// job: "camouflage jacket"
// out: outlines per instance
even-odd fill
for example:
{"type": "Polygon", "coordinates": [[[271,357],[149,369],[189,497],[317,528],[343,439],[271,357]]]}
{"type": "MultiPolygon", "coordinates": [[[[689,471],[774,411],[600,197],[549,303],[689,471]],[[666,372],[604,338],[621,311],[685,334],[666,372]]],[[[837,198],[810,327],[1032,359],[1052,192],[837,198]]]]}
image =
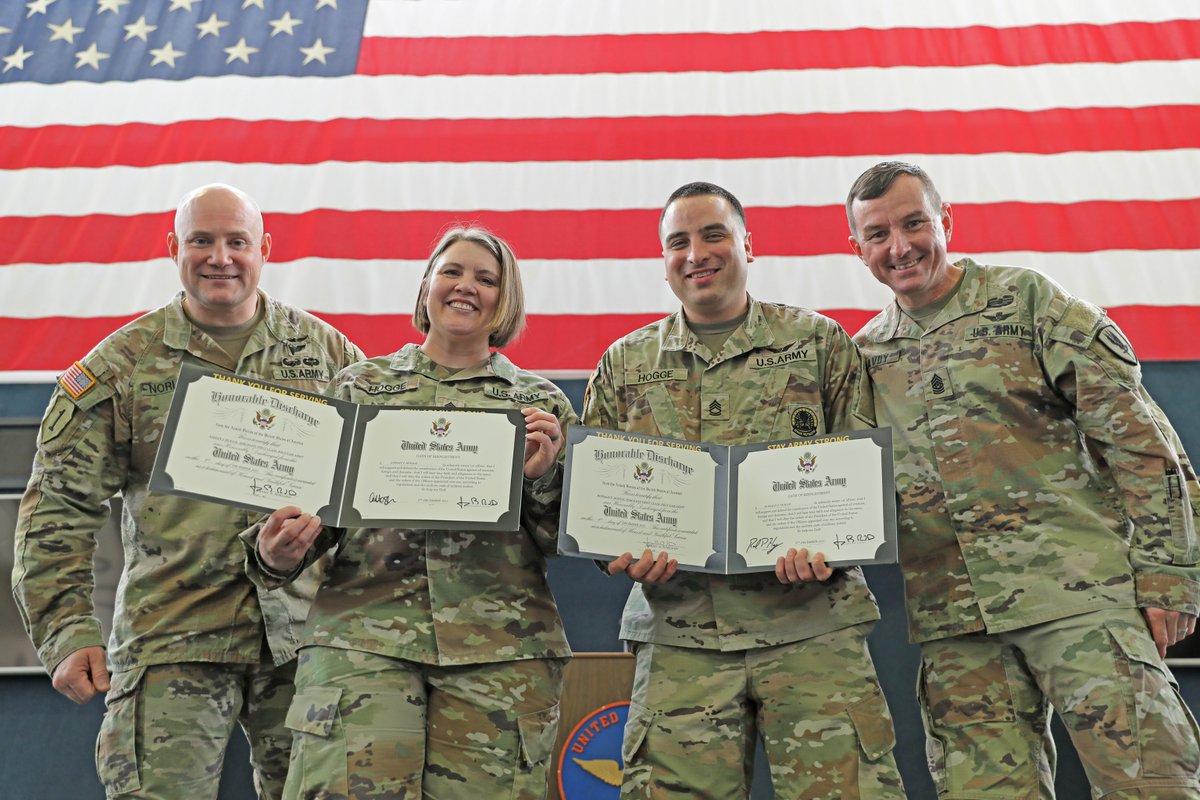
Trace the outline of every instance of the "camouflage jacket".
{"type": "MultiPolygon", "coordinates": [[[[536,481],[525,480],[520,528],[513,532],[391,529],[326,529],[306,555],[306,563],[336,544],[338,553],[314,601],[303,643],[363,651],[421,663],[462,665],[571,655],[546,575],[546,555],[556,553],[562,470],[557,465],[536,481]]],[[[492,408],[538,407],[553,413],[564,428],[576,418],[565,395],[549,381],[519,369],[501,354],[494,353],[485,365],[453,374],[431,361],[416,344],[409,344],[394,354],[353,365],[337,376],[328,393],[363,404],[492,408]]],[[[265,586],[277,585],[256,563],[250,573],[265,586]]],[[[256,545],[254,534],[246,537],[249,548],[256,545]]]]}
{"type": "Polygon", "coordinates": [[[873,380],[879,422],[893,427],[898,495],[901,503],[900,548],[911,637],[918,642],[982,630],[1000,632],[1107,607],[1157,606],[1196,613],[1200,576],[1192,499],[1197,497],[1196,477],[1175,432],[1140,383],[1140,368],[1131,346],[1101,309],[1075,298],[1039,273],[1019,268],[982,266],[964,259],[965,274],[957,292],[923,332],[894,304],[873,319],[856,337],[873,380]]]}
{"type": "Polygon", "coordinates": [[[334,373],[363,355],[338,331],[306,313],[259,294],[267,309],[236,364],[184,315],[181,292],[170,304],[151,312],[111,334],[80,362],[95,381],[75,398],[66,388],[72,382],[66,376],[55,389],[40,431],[31,479],[20,505],[15,539],[14,596],[28,632],[47,671],[76,649],[103,644],[92,601],[94,537],[109,513],[108,499],[121,492],[124,506],[121,527],[125,564],[118,590],[108,659],[115,670],[179,661],[258,662],[265,634],[274,658],[279,664],[294,657],[298,635],[318,578],[308,575],[286,594],[258,592],[243,573],[244,554],[236,536],[261,514],[167,495],[149,494],[147,485],[181,361],[186,357],[219,368],[310,391],[320,391],[334,373]]]}
{"type": "MultiPolygon", "coordinates": [[[[582,417],[586,425],[637,433],[729,445],[788,439],[870,427],[874,421],[870,394],[856,347],[837,323],[812,311],[751,300],[747,319],[715,356],[687,326],[681,311],[619,339],[604,354],[587,388],[582,417]]],[[[859,568],[838,570],[828,582],[784,586],[772,572],[724,576],[679,571],[666,585],[634,585],[623,615],[622,639],[727,651],[770,646],[801,640],[878,617],[878,612],[859,568]]]]}

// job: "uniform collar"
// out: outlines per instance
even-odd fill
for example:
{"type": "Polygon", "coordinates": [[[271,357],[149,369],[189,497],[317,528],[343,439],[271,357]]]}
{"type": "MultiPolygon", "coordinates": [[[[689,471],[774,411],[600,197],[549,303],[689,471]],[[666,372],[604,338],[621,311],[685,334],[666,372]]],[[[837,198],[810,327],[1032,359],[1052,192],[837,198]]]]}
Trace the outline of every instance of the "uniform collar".
{"type": "Polygon", "coordinates": [[[410,343],[403,347],[393,355],[389,366],[395,371],[420,374],[438,381],[454,381],[482,377],[498,377],[511,385],[517,382],[517,367],[498,351],[493,351],[486,362],[479,367],[462,370],[452,375],[443,367],[432,361],[416,343],[410,343]]]}
{"type": "MultiPolygon", "coordinates": [[[[183,304],[185,293],[181,290],[166,307],[163,337],[164,344],[168,347],[189,352],[205,360],[222,366],[233,370],[238,365],[229,363],[228,355],[187,317],[183,304]]],[[[265,310],[263,320],[252,332],[243,352],[243,357],[257,352],[274,343],[285,341],[301,344],[306,337],[284,311],[283,306],[260,289],[256,293],[265,310]]]]}
{"type": "MultiPolygon", "coordinates": [[[[761,303],[748,295],[749,306],[746,318],[741,327],[732,333],[722,349],[723,361],[757,348],[768,347],[774,343],[774,335],[763,311],[761,303]]],[[[687,325],[683,310],[681,309],[668,317],[669,331],[663,346],[663,350],[692,352],[705,358],[710,364],[716,361],[715,356],[687,325]]]]}
{"type": "Polygon", "coordinates": [[[920,339],[923,333],[932,331],[948,322],[985,309],[988,299],[988,286],[987,273],[980,265],[967,257],[953,263],[965,271],[954,295],[924,331],[903,311],[895,299],[882,311],[874,333],[870,338],[876,342],[883,342],[896,338],[907,338],[920,339]]]}

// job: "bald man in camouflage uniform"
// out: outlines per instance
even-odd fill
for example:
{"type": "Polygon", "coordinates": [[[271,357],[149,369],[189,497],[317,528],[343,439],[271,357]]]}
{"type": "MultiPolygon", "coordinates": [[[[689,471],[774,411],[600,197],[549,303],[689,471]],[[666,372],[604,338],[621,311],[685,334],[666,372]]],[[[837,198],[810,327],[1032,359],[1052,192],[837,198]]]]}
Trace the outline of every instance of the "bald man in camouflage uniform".
{"type": "Polygon", "coordinates": [[[297,638],[319,576],[308,575],[287,592],[259,593],[244,575],[245,554],[236,537],[260,514],[149,492],[147,485],[181,362],[185,359],[303,390],[320,390],[337,370],[362,357],[360,351],[336,330],[302,311],[280,303],[256,288],[272,245],[255,202],[230,186],[206,186],[191,193],[181,205],[167,243],[185,289],[173,301],[114,332],[60,378],[42,425],[31,479],[19,510],[12,589],[28,631],[57,690],[80,703],[105,690],[107,707],[97,746],[97,768],[108,795],[133,798],[215,798],[227,741],[238,721],[247,733],[259,796],[279,798],[286,772],[291,737],[282,724],[291,696],[297,638]],[[94,537],[109,514],[109,499],[120,492],[123,500],[122,536],[125,558],[107,660],[92,602],[94,537]]]}
{"type": "Polygon", "coordinates": [[[911,637],[922,646],[921,692],[931,769],[941,798],[1052,798],[1054,753],[1047,726],[1050,706],[1059,711],[1098,798],[1200,798],[1200,749],[1193,720],[1163,659],[1165,648],[1193,630],[1200,591],[1195,518],[1196,476],[1172,427],[1141,385],[1137,356],[1119,329],[1103,312],[1031,270],[946,260],[953,219],[927,175],[914,165],[886,161],[862,174],[846,199],[852,247],[876,278],[892,289],[897,300],[856,335],[875,385],[878,421],[893,426],[901,514],[900,545],[911,637]]]}
{"type": "MultiPolygon", "coordinates": [[[[819,556],[792,550],[777,563],[776,572],[728,576],[675,572],[668,554],[626,554],[609,565],[610,573],[627,572],[636,582],[624,612],[620,637],[634,642],[637,664],[630,716],[625,730],[623,798],[701,797],[722,800],[748,796],[756,732],[762,734],[777,798],[904,798],[893,756],[894,731],[865,640],[879,614],[859,568],[830,570],[819,556]]],[[[871,427],[874,413],[858,351],[836,322],[808,310],[758,302],[746,294],[746,264],[753,259],[742,206],[728,191],[709,183],[682,186],[668,199],[660,223],[667,278],[683,309],[625,337],[608,348],[589,384],[582,414],[585,424],[636,433],[731,445],[795,438],[871,427]]]]}

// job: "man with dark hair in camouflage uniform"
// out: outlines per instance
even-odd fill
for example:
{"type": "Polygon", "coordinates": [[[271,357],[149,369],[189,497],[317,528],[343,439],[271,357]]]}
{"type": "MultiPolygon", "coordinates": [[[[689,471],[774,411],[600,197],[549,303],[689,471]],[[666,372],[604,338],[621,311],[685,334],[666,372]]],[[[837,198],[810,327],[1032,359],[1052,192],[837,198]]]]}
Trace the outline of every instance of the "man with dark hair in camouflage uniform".
{"type": "MultiPolygon", "coordinates": [[[[625,731],[623,797],[698,797],[722,799],[747,797],[756,732],[762,734],[777,798],[902,798],[904,794],[893,757],[894,731],[865,640],[879,614],[859,568],[831,570],[819,554],[790,550],[771,573],[727,576],[679,572],[668,554],[625,554],[608,565],[609,573],[625,572],[636,582],[624,614],[621,637],[636,643],[637,664],[630,716],[625,731]]],[[[625,337],[608,348],[588,386],[582,417],[587,425],[679,439],[735,445],[871,427],[874,413],[858,351],[836,322],[808,310],[755,301],[746,292],[747,264],[753,258],[742,205],[726,190],[705,182],[683,186],[668,199],[659,223],[668,281],[683,309],[625,337]]]]}
{"type": "Polygon", "coordinates": [[[1166,647],[1193,632],[1200,586],[1195,521],[1196,477],[1176,434],[1141,384],[1139,364],[1128,341],[1099,308],[1076,298],[1036,271],[946,259],[954,219],[926,173],[914,165],[887,161],[858,178],[847,199],[851,247],[876,278],[893,290],[896,300],[856,336],[874,382],[878,422],[893,426],[901,516],[900,547],[911,636],[922,648],[921,692],[930,764],[941,798],[1053,797],[1054,746],[1047,729],[1050,706],[1059,710],[1097,798],[1200,798],[1200,756],[1195,725],[1163,660],[1166,647]]]}
{"type": "Polygon", "coordinates": [[[167,244],[185,289],[173,301],[114,332],[60,377],[41,427],[31,480],[19,509],[12,589],[27,629],[57,690],[80,704],[105,691],[107,707],[97,746],[97,770],[109,796],[149,798],[215,798],[227,741],[238,721],[248,735],[259,795],[278,798],[285,780],[291,736],[282,724],[291,698],[296,642],[319,576],[309,575],[288,592],[258,592],[244,574],[245,553],[237,537],[259,514],[150,492],[147,484],[181,361],[188,360],[304,390],[320,391],[337,370],[362,358],[360,351],[336,330],[304,312],[274,300],[256,288],[272,244],[255,201],[232,187],[213,185],[194,190],[180,205],[167,244]],[[94,537],[108,515],[108,500],[119,492],[123,500],[122,538],[125,557],[107,660],[92,604],[94,537]]]}

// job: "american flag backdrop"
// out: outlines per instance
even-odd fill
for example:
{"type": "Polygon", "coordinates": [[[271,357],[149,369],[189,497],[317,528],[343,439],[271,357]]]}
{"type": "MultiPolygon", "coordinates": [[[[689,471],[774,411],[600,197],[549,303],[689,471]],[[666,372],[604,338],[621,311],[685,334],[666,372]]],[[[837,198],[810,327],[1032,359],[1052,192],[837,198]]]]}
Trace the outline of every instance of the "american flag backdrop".
{"type": "Polygon", "coordinates": [[[878,159],[898,157],[923,164],[957,211],[953,253],[1036,268],[1111,311],[1147,359],[1200,359],[1200,33],[1200,4],[1192,0],[912,0],[906,3],[812,0],[244,0],[2,0],[0,21],[0,381],[49,381],[118,325],[165,302],[179,287],[165,249],[175,204],[192,187],[217,180],[240,186],[260,201],[276,245],[262,283],[270,293],[331,320],[373,356],[417,338],[408,321],[425,257],[444,226],[453,221],[481,222],[512,242],[523,266],[531,325],[509,355],[524,367],[554,374],[586,374],[611,340],[677,307],[663,277],[655,224],[662,201],[678,185],[697,178],[723,184],[745,201],[755,248],[749,288],[756,296],[824,310],[853,332],[890,298],[849,253],[842,202],[852,179],[878,159]]]}

